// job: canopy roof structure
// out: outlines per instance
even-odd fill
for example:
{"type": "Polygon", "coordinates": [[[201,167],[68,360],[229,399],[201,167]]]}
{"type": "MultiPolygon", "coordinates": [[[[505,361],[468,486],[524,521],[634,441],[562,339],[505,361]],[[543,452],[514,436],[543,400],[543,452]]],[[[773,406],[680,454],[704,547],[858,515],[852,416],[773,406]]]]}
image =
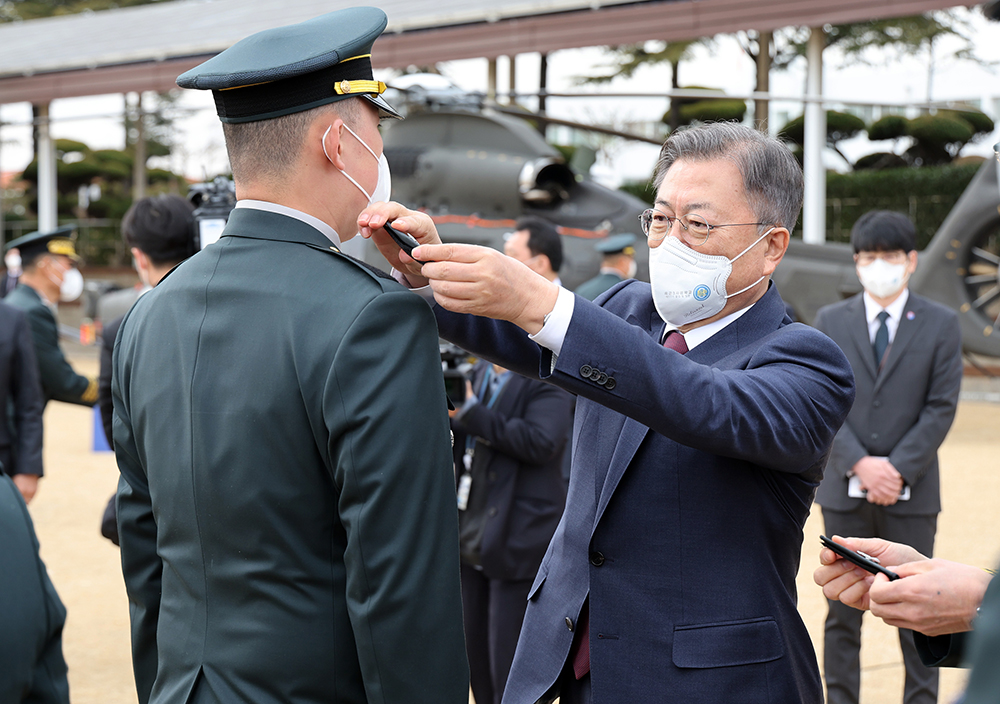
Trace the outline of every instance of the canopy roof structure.
{"type": "MultiPolygon", "coordinates": [[[[445,61],[603,45],[626,44],[650,39],[679,40],[749,29],[768,31],[791,25],[810,26],[910,15],[957,5],[953,0],[612,0],[384,0],[379,4],[389,17],[387,32],[377,41],[373,55],[376,68],[399,68],[445,61]]],[[[299,21],[357,3],[342,0],[178,0],[141,6],[4,24],[0,25],[0,103],[28,102],[42,103],[61,98],[142,90],[164,91],[175,87],[176,76],[245,37],[266,28],[299,21]]]]}

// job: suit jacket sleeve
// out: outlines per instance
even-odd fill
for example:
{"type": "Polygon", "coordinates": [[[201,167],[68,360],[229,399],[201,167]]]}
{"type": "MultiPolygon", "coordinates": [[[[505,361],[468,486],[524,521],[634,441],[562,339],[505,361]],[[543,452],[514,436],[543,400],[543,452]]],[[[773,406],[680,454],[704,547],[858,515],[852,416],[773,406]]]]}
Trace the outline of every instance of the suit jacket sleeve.
{"type": "Polygon", "coordinates": [[[158,655],[156,640],[156,632],[160,606],[162,563],[156,551],[157,525],[153,514],[147,476],[134,439],[129,404],[129,381],[132,371],[120,355],[116,344],[113,355],[114,372],[112,383],[113,409],[113,434],[115,454],[121,474],[117,497],[117,514],[123,574],[128,596],[132,628],[133,666],[139,704],[147,704],[156,675],[158,655]]]}
{"type": "Polygon", "coordinates": [[[75,372],[66,359],[58,343],[58,329],[55,321],[50,312],[37,306],[28,311],[35,343],[36,353],[43,390],[48,397],[55,400],[87,406],[93,406],[97,400],[97,382],[75,372]]]}
{"type": "Polygon", "coordinates": [[[406,291],[378,294],[360,314],[340,341],[324,394],[324,415],[328,423],[333,480],[339,492],[339,514],[347,534],[347,604],[369,701],[390,704],[467,704],[469,676],[464,641],[459,573],[458,522],[448,420],[436,330],[432,314],[420,298],[406,291]]]}
{"type": "Polygon", "coordinates": [[[494,450],[510,456],[525,464],[532,465],[541,465],[554,459],[563,448],[569,432],[573,399],[571,395],[561,389],[532,380],[527,380],[523,387],[526,398],[523,414],[509,417],[498,412],[496,404],[492,409],[481,403],[473,405],[454,426],[467,434],[479,437],[489,442],[494,450]]]}
{"type": "Polygon", "coordinates": [[[98,403],[103,427],[109,446],[113,448],[112,429],[112,423],[113,405],[111,389],[112,367],[112,356],[115,338],[121,324],[120,317],[104,328],[101,338],[100,362],[98,382],[98,403]]]}
{"type": "MultiPolygon", "coordinates": [[[[541,364],[533,370],[558,386],[621,413],[686,446],[717,455],[740,459],[779,471],[799,473],[812,468],[827,455],[834,434],[846,418],[854,398],[854,377],[845,355],[832,340],[805,326],[777,332],[759,346],[747,368],[727,370],[711,367],[664,349],[647,331],[578,296],[567,335],[550,376],[551,352],[542,352],[518,327],[514,336],[506,326],[472,316],[456,324],[451,314],[438,316],[444,338],[458,332],[453,341],[463,346],[468,342],[495,346],[491,353],[506,369],[527,370],[533,360],[541,364]],[[618,382],[611,391],[582,377],[582,367],[596,363],[618,382]]],[[[625,287],[613,290],[603,305],[607,307],[625,287]]]]}
{"type": "MultiPolygon", "coordinates": [[[[832,467],[839,467],[846,468],[844,475],[859,461],[868,455],[867,450],[862,444],[848,423],[844,423],[835,435],[832,445],[831,454],[832,461],[827,465],[828,473],[832,467]]],[[[826,309],[820,309],[813,326],[825,334],[829,333],[826,309]]]]}
{"type": "Polygon", "coordinates": [[[14,412],[13,417],[16,433],[16,459],[14,468],[4,468],[11,474],[17,473],[39,475],[43,474],[42,454],[43,432],[43,424],[42,417],[44,404],[32,337],[26,317],[22,312],[17,311],[15,327],[13,334],[15,351],[12,368],[14,412]]]}
{"type": "Polygon", "coordinates": [[[935,341],[933,368],[927,395],[917,421],[903,436],[890,453],[889,460],[910,486],[915,485],[925,474],[950,428],[955,417],[963,370],[961,351],[961,333],[957,315],[950,313],[938,331],[935,341]]]}

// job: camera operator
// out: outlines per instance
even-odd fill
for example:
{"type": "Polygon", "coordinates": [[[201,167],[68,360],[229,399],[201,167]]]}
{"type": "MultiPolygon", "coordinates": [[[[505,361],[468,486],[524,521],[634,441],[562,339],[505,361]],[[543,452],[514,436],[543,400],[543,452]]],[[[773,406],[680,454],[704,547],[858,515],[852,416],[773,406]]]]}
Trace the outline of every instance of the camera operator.
{"type": "MultiPolygon", "coordinates": [[[[132,205],[122,220],[122,235],[133,256],[137,272],[145,290],[153,287],[175,266],[191,254],[194,229],[193,204],[178,195],[165,194],[141,199],[132,205]]],[[[102,335],[98,399],[103,427],[109,446],[113,448],[112,431],[112,406],[111,383],[112,355],[115,338],[125,316],[121,316],[105,326],[102,335]]],[[[101,526],[102,534],[118,546],[118,537],[114,495],[105,510],[101,526]]]]}
{"type": "Polygon", "coordinates": [[[573,395],[548,384],[524,377],[481,360],[471,369],[471,381],[466,381],[466,402],[450,414],[454,433],[459,515],[462,588],[467,647],[473,693],[477,704],[499,704],[513,658],[531,584],[561,516],[566,499],[561,469],[572,417],[573,395]]]}

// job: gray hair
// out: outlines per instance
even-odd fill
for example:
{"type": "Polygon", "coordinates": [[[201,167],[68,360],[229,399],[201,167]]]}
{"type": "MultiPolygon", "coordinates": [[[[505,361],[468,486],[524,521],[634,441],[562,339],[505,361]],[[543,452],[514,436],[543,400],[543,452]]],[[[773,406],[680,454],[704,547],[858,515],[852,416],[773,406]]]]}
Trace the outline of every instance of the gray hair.
{"type": "Polygon", "coordinates": [[[717,122],[676,131],[670,135],[662,147],[655,171],[654,184],[658,190],[668,170],[677,160],[704,161],[726,158],[735,164],[742,176],[744,192],[758,222],[793,229],[804,199],[802,170],[792,153],[784,144],[749,127],[731,122],[717,122]]]}
{"type": "Polygon", "coordinates": [[[339,116],[347,125],[356,126],[360,116],[359,98],[348,98],[334,103],[270,119],[235,124],[223,123],[223,131],[234,179],[238,182],[247,182],[255,180],[281,180],[295,164],[305,137],[313,121],[323,113],[329,113],[331,123],[339,116]]]}

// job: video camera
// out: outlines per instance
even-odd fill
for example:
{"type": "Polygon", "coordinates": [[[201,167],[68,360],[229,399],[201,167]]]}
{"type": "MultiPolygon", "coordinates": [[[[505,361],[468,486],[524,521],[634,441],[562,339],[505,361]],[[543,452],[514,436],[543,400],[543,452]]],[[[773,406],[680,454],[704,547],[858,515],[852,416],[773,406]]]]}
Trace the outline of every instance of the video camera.
{"type": "Polygon", "coordinates": [[[448,398],[457,409],[464,404],[466,397],[466,380],[471,378],[470,374],[473,367],[475,358],[464,350],[448,342],[441,340],[439,346],[446,393],[448,398]]]}
{"type": "Polygon", "coordinates": [[[231,179],[220,176],[210,182],[194,184],[189,187],[188,199],[196,207],[193,213],[194,227],[192,235],[192,255],[218,240],[227,222],[230,213],[236,204],[235,185],[231,179]]]}

